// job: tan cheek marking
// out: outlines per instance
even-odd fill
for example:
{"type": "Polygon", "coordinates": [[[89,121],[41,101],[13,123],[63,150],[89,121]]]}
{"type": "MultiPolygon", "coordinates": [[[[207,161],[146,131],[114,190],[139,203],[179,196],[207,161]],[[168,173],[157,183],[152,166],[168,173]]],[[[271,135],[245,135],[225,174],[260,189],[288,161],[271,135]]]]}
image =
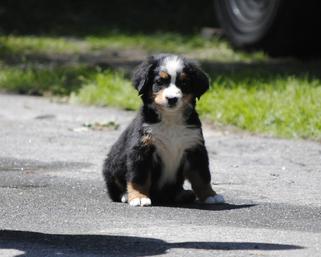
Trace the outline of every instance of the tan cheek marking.
{"type": "Polygon", "coordinates": [[[132,182],[128,182],[127,184],[128,200],[129,201],[130,201],[137,198],[149,198],[150,181],[150,179],[147,179],[146,183],[143,185],[142,186],[132,182]]]}
{"type": "Polygon", "coordinates": [[[190,104],[192,102],[193,96],[192,94],[186,94],[188,95],[184,95],[182,98],[183,103],[186,105],[190,104]]]}
{"type": "Polygon", "coordinates": [[[163,79],[168,79],[169,78],[169,74],[163,71],[162,70],[159,74],[159,76],[163,79]]]}
{"type": "Polygon", "coordinates": [[[164,105],[165,101],[166,103],[164,94],[164,90],[165,89],[161,90],[155,94],[154,102],[159,105],[164,105]]]}

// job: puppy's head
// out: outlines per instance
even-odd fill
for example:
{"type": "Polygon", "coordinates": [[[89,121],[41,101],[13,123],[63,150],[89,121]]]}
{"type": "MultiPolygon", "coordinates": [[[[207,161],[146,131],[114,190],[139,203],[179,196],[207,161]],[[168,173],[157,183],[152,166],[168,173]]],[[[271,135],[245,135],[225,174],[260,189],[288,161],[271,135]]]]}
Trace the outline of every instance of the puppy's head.
{"type": "Polygon", "coordinates": [[[206,74],[194,63],[176,55],[164,55],[152,56],[150,57],[138,67],[134,74],[133,81],[135,87],[145,103],[153,103],[159,108],[166,111],[174,111],[182,107],[187,104],[195,103],[195,99],[200,97],[209,87],[209,80],[206,74]]]}

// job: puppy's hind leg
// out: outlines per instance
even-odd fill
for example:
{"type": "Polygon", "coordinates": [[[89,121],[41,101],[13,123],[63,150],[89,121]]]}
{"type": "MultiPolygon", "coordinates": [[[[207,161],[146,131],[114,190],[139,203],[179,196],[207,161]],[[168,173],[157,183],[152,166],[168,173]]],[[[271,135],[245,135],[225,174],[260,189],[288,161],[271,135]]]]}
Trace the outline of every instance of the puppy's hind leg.
{"type": "Polygon", "coordinates": [[[182,189],[182,190],[178,192],[174,200],[177,203],[182,204],[186,204],[193,203],[195,201],[196,197],[193,191],[191,190],[186,190],[182,189]]]}
{"type": "Polygon", "coordinates": [[[205,146],[201,146],[188,153],[187,158],[188,158],[189,166],[185,172],[186,177],[190,182],[193,190],[198,198],[202,203],[209,204],[215,204],[224,203],[225,201],[223,196],[218,194],[212,189],[211,184],[211,177],[209,167],[209,163],[207,151],[205,146]]]}
{"type": "Polygon", "coordinates": [[[116,158],[119,156],[117,152],[116,153],[111,151],[111,152],[107,158],[105,159],[102,172],[107,189],[109,195],[112,200],[112,201],[119,202],[121,201],[121,198],[126,191],[126,182],[125,175],[126,171],[124,166],[121,163],[121,159],[116,158]]]}
{"type": "Polygon", "coordinates": [[[125,185],[124,185],[116,178],[109,178],[105,180],[108,192],[109,195],[112,200],[113,201],[118,202],[122,201],[124,194],[126,194],[126,190],[125,185]]]}

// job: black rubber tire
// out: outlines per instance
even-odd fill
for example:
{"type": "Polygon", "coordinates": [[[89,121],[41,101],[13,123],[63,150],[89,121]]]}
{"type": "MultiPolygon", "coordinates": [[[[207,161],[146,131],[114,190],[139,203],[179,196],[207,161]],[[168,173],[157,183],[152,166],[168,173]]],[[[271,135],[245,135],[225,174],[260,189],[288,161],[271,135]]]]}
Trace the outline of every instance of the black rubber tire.
{"type": "Polygon", "coordinates": [[[264,39],[271,29],[277,18],[282,4],[282,0],[215,0],[215,8],[218,20],[227,36],[234,46],[239,47],[245,47],[259,44],[262,39],[264,39]]]}
{"type": "Polygon", "coordinates": [[[317,0],[309,0],[305,2],[298,0],[214,0],[216,17],[226,36],[234,47],[249,50],[254,50],[258,49],[263,50],[272,56],[288,56],[309,57],[320,56],[321,50],[320,40],[318,35],[321,22],[320,14],[321,10],[321,2],[317,0]]]}

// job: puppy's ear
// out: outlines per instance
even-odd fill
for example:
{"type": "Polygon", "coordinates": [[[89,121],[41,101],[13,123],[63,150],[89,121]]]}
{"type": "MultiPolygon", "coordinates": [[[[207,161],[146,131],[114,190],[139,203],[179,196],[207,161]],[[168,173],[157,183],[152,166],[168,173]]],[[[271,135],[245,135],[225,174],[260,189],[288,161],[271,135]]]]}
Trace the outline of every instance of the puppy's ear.
{"type": "Polygon", "coordinates": [[[192,86],[194,95],[199,99],[209,88],[209,79],[207,75],[204,71],[202,71],[198,64],[193,62],[189,62],[188,68],[191,78],[192,86]]]}
{"type": "Polygon", "coordinates": [[[153,56],[149,56],[148,59],[139,65],[134,72],[132,80],[134,86],[138,92],[139,95],[142,95],[147,87],[147,85],[151,82],[152,76],[152,69],[154,65],[155,61],[153,56]]]}

